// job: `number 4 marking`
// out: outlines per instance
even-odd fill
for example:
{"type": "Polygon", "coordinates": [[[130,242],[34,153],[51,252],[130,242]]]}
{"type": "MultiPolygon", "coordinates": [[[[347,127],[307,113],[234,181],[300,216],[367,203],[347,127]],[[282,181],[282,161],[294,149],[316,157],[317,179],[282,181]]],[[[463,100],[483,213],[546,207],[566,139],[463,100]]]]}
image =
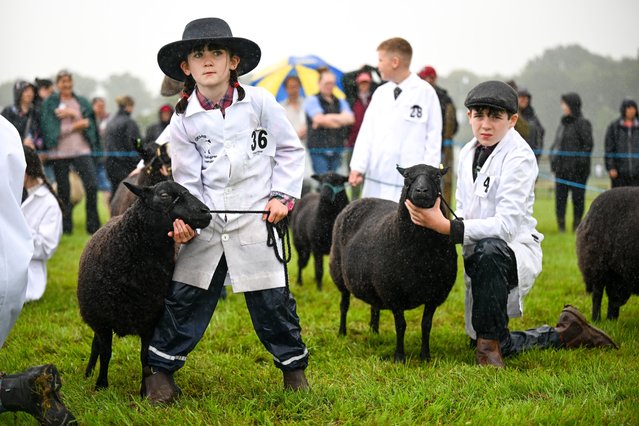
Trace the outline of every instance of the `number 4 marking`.
{"type": "Polygon", "coordinates": [[[489,189],[490,183],[490,177],[486,177],[486,178],[483,183],[483,185],[485,189],[485,193],[487,193],[489,189]]]}

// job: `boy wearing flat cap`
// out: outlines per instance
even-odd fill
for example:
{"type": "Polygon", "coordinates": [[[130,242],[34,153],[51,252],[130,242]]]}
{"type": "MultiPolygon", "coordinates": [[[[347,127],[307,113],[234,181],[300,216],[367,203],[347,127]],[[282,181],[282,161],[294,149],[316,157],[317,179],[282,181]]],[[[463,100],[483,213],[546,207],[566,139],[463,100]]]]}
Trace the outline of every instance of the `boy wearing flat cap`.
{"type": "Polygon", "coordinates": [[[538,168],[534,153],[526,142],[514,129],[518,116],[518,96],[514,89],[504,82],[488,81],[478,85],[469,92],[465,101],[474,138],[462,148],[459,160],[456,197],[457,219],[450,221],[441,213],[439,200],[431,209],[418,208],[406,201],[413,223],[447,235],[456,243],[463,244],[466,289],[465,306],[466,331],[476,346],[476,360],[479,365],[504,366],[503,358],[534,347],[545,348],[600,347],[617,347],[613,340],[603,332],[589,325],[583,315],[571,305],[565,305],[556,327],[545,326],[524,331],[508,331],[509,318],[522,316],[524,297],[530,290],[542,267],[541,233],[536,230],[537,221],[533,218],[534,191],[538,168]]]}

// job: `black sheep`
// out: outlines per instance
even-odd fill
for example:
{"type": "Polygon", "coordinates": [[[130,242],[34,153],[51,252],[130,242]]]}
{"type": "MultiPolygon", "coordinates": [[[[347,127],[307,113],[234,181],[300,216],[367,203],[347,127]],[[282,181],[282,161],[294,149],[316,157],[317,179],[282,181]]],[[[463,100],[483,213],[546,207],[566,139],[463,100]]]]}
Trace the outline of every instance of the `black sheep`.
{"type": "Polygon", "coordinates": [[[413,224],[404,203],[407,198],[416,206],[428,208],[433,206],[440,192],[441,176],[447,172],[425,165],[417,165],[406,169],[396,168],[406,178],[399,204],[388,200],[366,198],[352,202],[337,218],[333,231],[333,244],[330,255],[330,272],[333,280],[342,294],[340,308],[341,315],[339,333],[346,335],[346,319],[351,294],[371,305],[371,326],[374,332],[378,330],[380,309],[390,309],[394,315],[397,341],[394,357],[396,361],[404,361],[404,335],[406,327],[403,311],[423,305],[421,359],[430,360],[429,339],[434,312],[446,299],[455,282],[457,270],[457,255],[454,245],[447,236],[413,224]]]}
{"type": "Polygon", "coordinates": [[[598,321],[601,317],[601,305],[604,289],[608,298],[607,319],[617,319],[621,308],[632,294],[639,294],[639,239],[635,233],[639,228],[639,187],[618,187],[600,194],[593,202],[587,214],[576,231],[576,248],[579,268],[582,274],[587,292],[592,293],[592,321],[598,321]]]}
{"type": "Polygon", "coordinates": [[[123,213],[136,201],[136,196],[122,184],[126,182],[140,186],[152,186],[159,182],[172,179],[171,170],[171,159],[168,150],[169,144],[158,145],[154,142],[150,142],[141,147],[138,151],[141,155],[145,165],[143,169],[136,174],[131,174],[121,182],[117,189],[114,189],[113,195],[110,202],[110,210],[111,216],[116,216],[123,213]]]}
{"type": "Polygon", "coordinates": [[[148,345],[155,326],[163,310],[165,297],[171,280],[174,267],[174,240],[167,235],[173,228],[172,223],[177,218],[181,218],[193,228],[205,228],[212,218],[208,208],[182,186],[172,181],[165,181],[150,187],[139,187],[124,183],[139,198],[124,214],[113,218],[95,233],[85,247],[80,259],[77,294],[82,318],[94,331],[90,357],[85,373],[86,378],[90,375],[100,356],[100,369],[95,388],[104,388],[108,386],[108,367],[111,356],[113,331],[119,336],[136,335],[141,337],[141,362],[145,365],[148,345]]]}
{"type": "Polygon", "coordinates": [[[320,183],[319,193],[315,192],[306,194],[299,200],[293,213],[291,226],[293,234],[293,241],[298,254],[298,273],[297,284],[302,284],[302,272],[313,253],[315,266],[315,277],[318,290],[322,289],[323,269],[323,258],[330,253],[333,226],[337,216],[349,202],[344,185],[349,179],[339,174],[330,172],[320,175],[312,175],[312,178],[320,183]]]}

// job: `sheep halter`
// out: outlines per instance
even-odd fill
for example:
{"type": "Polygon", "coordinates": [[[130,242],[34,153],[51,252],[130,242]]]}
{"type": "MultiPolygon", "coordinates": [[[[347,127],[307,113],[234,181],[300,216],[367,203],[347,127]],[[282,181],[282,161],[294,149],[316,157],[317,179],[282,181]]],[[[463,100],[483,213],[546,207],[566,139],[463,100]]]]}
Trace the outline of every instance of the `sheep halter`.
{"type": "Polygon", "coordinates": [[[345,191],[345,186],[344,184],[337,186],[335,186],[329,183],[325,182],[323,182],[320,186],[320,188],[328,187],[331,191],[332,193],[331,198],[331,202],[334,202],[336,197],[338,193],[345,191]]]}

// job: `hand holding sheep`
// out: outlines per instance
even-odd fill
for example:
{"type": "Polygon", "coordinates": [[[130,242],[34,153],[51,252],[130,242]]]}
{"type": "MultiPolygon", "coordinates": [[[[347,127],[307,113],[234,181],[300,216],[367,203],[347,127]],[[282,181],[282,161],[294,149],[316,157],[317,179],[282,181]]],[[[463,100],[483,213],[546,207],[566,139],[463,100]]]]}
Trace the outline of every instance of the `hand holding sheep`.
{"type": "Polygon", "coordinates": [[[187,243],[191,240],[196,236],[196,232],[187,224],[181,219],[175,219],[173,223],[173,231],[168,231],[168,237],[173,238],[176,243],[183,244],[187,243]]]}
{"type": "Polygon", "coordinates": [[[450,234],[450,222],[443,214],[440,207],[441,199],[437,198],[433,207],[429,208],[420,208],[415,206],[408,198],[405,203],[413,223],[420,226],[433,230],[441,234],[448,235],[450,234]]]}

